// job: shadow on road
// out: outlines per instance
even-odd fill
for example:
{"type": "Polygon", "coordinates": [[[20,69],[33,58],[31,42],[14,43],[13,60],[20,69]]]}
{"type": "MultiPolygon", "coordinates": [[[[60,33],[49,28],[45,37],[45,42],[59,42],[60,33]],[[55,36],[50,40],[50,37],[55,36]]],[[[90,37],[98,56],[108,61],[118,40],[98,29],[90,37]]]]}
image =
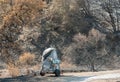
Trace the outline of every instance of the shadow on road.
{"type": "Polygon", "coordinates": [[[20,77],[8,78],[4,78],[0,79],[0,82],[26,82],[30,79],[28,78],[32,78],[29,76],[18,76],[20,77]]]}
{"type": "Polygon", "coordinates": [[[45,77],[37,76],[21,76],[13,78],[8,78],[0,79],[0,82],[81,82],[88,78],[89,78],[89,76],[83,77],[78,76],[80,77],[77,76],[68,76],[62,75],[59,77],[55,77],[54,75],[50,75],[48,76],[43,76],[45,77]]]}

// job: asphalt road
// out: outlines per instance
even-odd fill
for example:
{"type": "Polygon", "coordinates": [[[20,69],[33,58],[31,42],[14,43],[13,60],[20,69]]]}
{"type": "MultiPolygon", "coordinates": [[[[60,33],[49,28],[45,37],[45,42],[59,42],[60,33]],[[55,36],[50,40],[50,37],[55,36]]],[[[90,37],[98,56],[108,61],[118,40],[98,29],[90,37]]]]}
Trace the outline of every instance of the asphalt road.
{"type": "Polygon", "coordinates": [[[61,77],[56,77],[53,75],[51,75],[47,74],[47,75],[43,77],[39,75],[35,76],[32,75],[22,76],[11,78],[0,78],[0,82],[120,82],[120,70],[115,70],[117,71],[110,71],[96,72],[92,72],[78,73],[65,73],[60,76],[61,77]]]}
{"type": "Polygon", "coordinates": [[[84,77],[86,76],[79,77],[81,76],[75,76],[69,75],[71,76],[65,75],[61,75],[60,77],[56,77],[53,75],[49,75],[47,76],[42,77],[40,76],[21,76],[13,78],[10,78],[0,79],[0,82],[81,82],[85,80],[87,77],[88,79],[88,76],[84,77]]]}

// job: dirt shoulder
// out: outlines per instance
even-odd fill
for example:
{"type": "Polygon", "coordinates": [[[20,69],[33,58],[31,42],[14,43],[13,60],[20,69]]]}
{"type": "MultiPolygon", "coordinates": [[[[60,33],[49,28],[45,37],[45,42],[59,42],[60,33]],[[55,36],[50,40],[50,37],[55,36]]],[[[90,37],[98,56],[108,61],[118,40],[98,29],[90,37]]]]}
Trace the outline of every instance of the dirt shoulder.
{"type": "Polygon", "coordinates": [[[110,71],[105,71],[93,72],[85,72],[73,73],[62,73],[65,75],[69,75],[82,76],[96,76],[106,74],[119,73],[120,73],[120,70],[108,70],[110,71]]]}
{"type": "Polygon", "coordinates": [[[120,82],[120,78],[115,78],[117,79],[108,79],[96,80],[88,81],[91,82],[120,82]]]}

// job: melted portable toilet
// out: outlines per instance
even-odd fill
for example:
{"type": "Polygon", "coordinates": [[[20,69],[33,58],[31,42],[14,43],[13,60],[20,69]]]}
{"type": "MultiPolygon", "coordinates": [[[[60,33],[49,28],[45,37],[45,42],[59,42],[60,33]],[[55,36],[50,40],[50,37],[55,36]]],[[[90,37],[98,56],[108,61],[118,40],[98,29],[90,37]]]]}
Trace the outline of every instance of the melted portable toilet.
{"type": "Polygon", "coordinates": [[[60,76],[60,60],[59,59],[55,48],[47,48],[47,49],[43,51],[42,60],[42,67],[40,73],[41,76],[43,76],[47,73],[54,73],[56,77],[57,76],[60,76]]]}

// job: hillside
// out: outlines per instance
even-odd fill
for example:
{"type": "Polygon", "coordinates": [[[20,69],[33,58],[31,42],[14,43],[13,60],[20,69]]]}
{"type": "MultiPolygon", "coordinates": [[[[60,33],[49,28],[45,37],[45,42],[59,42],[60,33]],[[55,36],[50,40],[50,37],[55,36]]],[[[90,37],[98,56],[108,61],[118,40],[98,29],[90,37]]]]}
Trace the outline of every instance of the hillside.
{"type": "Polygon", "coordinates": [[[6,64],[6,68],[9,67],[16,67],[20,68],[25,65],[21,64],[20,63],[19,58],[25,54],[33,55],[29,57],[32,57],[30,61],[29,66],[38,65],[41,61],[41,57],[43,50],[51,46],[55,47],[57,50],[59,56],[63,63],[69,63],[69,61],[71,65],[80,66],[82,71],[83,70],[92,71],[96,71],[110,69],[119,69],[120,62],[120,12],[119,7],[120,9],[120,4],[119,0],[104,0],[106,1],[100,0],[57,0],[13,0],[1,0],[0,3],[0,59],[6,64]]]}

